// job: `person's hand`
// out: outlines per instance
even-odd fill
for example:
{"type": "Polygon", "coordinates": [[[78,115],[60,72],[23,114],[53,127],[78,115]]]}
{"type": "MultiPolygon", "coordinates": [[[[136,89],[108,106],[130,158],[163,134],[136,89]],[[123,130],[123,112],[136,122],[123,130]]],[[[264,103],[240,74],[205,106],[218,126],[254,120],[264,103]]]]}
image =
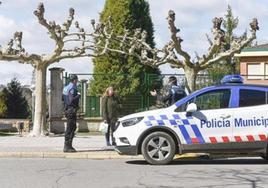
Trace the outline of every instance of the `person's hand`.
{"type": "Polygon", "coordinates": [[[150,91],[150,93],[152,96],[156,96],[157,94],[156,90],[152,91],[150,91]]]}

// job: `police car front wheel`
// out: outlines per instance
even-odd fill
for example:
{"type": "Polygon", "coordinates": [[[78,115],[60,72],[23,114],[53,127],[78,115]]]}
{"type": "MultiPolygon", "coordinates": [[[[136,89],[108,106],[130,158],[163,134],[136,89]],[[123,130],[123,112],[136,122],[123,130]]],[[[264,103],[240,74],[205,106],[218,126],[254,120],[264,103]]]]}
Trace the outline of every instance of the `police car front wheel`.
{"type": "Polygon", "coordinates": [[[146,161],[151,164],[156,165],[164,165],[170,163],[173,159],[176,152],[176,147],[174,139],[168,134],[164,132],[154,132],[150,134],[149,134],[144,140],[142,144],[142,153],[146,161]]]}

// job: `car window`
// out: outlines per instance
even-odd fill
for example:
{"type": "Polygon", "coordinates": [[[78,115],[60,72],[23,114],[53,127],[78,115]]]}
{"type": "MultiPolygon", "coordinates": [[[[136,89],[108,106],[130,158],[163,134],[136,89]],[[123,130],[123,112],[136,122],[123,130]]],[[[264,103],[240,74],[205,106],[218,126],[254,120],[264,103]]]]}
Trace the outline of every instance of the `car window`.
{"type": "Polygon", "coordinates": [[[223,89],[219,90],[216,90],[203,93],[190,100],[178,107],[175,111],[178,112],[186,111],[187,105],[191,103],[195,103],[197,106],[199,110],[208,110],[213,109],[228,108],[229,106],[230,97],[231,91],[228,89],[223,89]]]}
{"type": "Polygon", "coordinates": [[[199,110],[208,110],[212,109],[229,108],[230,94],[231,93],[229,89],[225,89],[223,90],[219,90],[207,92],[196,97],[193,102],[196,104],[199,110]]]}
{"type": "Polygon", "coordinates": [[[258,105],[266,104],[266,92],[264,91],[255,90],[245,89],[241,89],[239,95],[239,107],[253,106],[258,105]]]}

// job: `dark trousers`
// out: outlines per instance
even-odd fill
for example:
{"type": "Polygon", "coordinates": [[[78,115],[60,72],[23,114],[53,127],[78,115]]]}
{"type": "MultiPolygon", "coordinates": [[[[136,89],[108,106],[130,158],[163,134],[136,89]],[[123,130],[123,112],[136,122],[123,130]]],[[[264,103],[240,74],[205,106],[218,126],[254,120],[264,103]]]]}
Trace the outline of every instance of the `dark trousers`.
{"type": "Polygon", "coordinates": [[[73,140],[76,128],[77,128],[76,123],[77,118],[76,113],[76,109],[73,107],[67,107],[67,109],[65,111],[65,115],[67,119],[67,127],[65,133],[65,141],[68,142],[72,142],[72,140],[73,140]]]}
{"type": "Polygon", "coordinates": [[[106,134],[105,135],[107,145],[109,142],[110,144],[110,136],[111,134],[112,142],[113,143],[115,143],[115,139],[113,135],[115,128],[115,122],[109,122],[108,125],[108,129],[106,134]]]}

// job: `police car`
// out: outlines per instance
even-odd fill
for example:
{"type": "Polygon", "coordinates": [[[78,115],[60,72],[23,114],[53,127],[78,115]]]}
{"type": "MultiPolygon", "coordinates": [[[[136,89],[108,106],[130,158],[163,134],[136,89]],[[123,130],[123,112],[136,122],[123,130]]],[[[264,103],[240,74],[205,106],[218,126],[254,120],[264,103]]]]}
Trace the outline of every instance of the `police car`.
{"type": "Polygon", "coordinates": [[[207,87],[193,93],[178,101],[173,105],[167,108],[148,111],[129,115],[119,119],[114,136],[117,144],[116,149],[120,154],[133,155],[142,154],[147,162],[151,164],[169,164],[173,159],[175,154],[192,153],[204,153],[251,154],[261,156],[266,159],[267,153],[268,117],[268,86],[254,85],[243,84],[243,78],[238,75],[231,75],[223,77],[222,84],[215,86],[207,87]]]}

